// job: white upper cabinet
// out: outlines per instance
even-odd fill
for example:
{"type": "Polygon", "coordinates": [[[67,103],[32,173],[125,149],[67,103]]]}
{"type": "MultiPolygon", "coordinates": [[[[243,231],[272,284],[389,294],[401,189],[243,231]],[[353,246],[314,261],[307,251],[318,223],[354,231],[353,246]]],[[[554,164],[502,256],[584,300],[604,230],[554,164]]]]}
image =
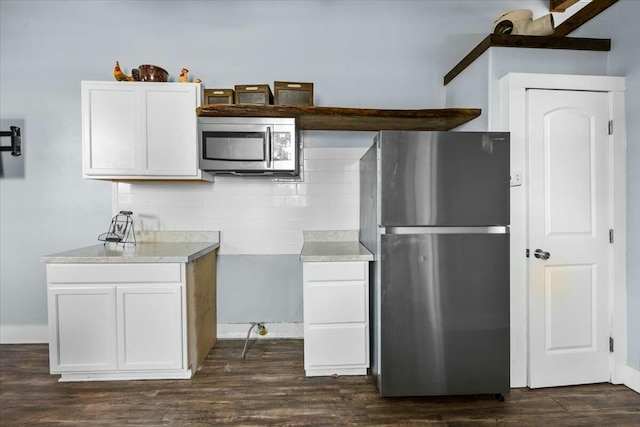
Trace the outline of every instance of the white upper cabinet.
{"type": "Polygon", "coordinates": [[[85,178],[102,179],[206,180],[211,181],[212,175],[201,171],[198,166],[197,129],[196,108],[201,104],[201,88],[199,84],[183,83],[110,82],[83,81],[82,87],[83,174],[85,178]]]}

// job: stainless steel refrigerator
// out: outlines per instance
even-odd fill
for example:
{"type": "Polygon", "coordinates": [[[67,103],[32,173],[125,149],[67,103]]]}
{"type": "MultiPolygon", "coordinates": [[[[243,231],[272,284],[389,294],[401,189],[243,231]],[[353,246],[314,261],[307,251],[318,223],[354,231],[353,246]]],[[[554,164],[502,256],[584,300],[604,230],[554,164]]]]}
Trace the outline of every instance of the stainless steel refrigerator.
{"type": "Polygon", "coordinates": [[[509,167],[509,133],[398,131],[382,131],[377,134],[373,145],[360,160],[360,240],[374,253],[375,259],[371,266],[371,366],[381,396],[406,396],[494,394],[499,398],[509,390],[509,167]]]}

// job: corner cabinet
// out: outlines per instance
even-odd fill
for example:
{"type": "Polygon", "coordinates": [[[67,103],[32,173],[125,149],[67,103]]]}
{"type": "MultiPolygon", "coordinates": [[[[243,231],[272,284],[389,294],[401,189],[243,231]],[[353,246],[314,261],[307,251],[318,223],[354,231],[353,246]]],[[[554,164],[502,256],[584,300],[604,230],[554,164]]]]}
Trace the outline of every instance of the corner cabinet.
{"type": "Polygon", "coordinates": [[[304,366],[306,376],[352,375],[366,375],[369,364],[369,332],[368,261],[356,262],[303,262],[304,352],[304,366]]]}
{"type": "Polygon", "coordinates": [[[199,170],[197,123],[196,109],[201,103],[201,85],[192,83],[103,82],[83,81],[81,85],[82,107],[83,176],[87,178],[117,180],[213,180],[212,175],[199,170]]]}

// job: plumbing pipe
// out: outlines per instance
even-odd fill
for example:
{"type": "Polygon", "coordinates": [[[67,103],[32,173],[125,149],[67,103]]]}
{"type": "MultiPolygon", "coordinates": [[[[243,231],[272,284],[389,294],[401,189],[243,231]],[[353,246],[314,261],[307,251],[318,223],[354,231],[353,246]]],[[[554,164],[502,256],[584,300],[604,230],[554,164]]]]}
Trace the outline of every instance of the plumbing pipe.
{"type": "Polygon", "coordinates": [[[554,19],[552,14],[548,14],[535,20],[527,21],[524,27],[523,33],[520,34],[543,36],[548,36],[554,34],[554,19]]]}
{"type": "Polygon", "coordinates": [[[535,20],[533,20],[533,11],[526,9],[521,9],[506,13],[499,17],[494,23],[493,32],[497,34],[528,35],[547,36],[553,34],[554,30],[554,22],[553,15],[549,14],[535,20]]]}
{"type": "Polygon", "coordinates": [[[259,335],[265,336],[268,332],[266,328],[263,323],[253,322],[251,322],[251,325],[248,331],[242,355],[243,360],[245,357],[250,334],[253,328],[257,326],[259,335]]]}

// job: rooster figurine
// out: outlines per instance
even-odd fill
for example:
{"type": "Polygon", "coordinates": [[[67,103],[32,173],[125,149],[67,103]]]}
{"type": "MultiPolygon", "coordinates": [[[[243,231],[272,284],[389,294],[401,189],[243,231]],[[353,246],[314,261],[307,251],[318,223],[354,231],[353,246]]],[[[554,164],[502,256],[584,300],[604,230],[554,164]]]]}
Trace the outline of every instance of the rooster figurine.
{"type": "Polygon", "coordinates": [[[188,75],[186,74],[190,71],[188,69],[184,68],[183,67],[179,76],[179,81],[182,83],[188,83],[189,81],[188,75]]]}
{"type": "Polygon", "coordinates": [[[122,72],[118,62],[117,60],[115,65],[114,72],[114,78],[118,81],[134,81],[134,78],[126,75],[122,72]]]}

